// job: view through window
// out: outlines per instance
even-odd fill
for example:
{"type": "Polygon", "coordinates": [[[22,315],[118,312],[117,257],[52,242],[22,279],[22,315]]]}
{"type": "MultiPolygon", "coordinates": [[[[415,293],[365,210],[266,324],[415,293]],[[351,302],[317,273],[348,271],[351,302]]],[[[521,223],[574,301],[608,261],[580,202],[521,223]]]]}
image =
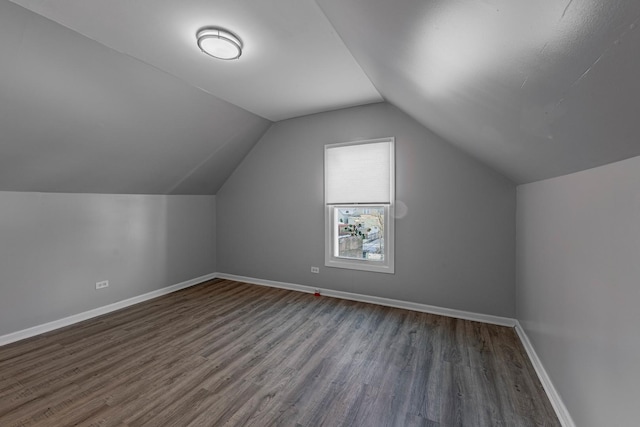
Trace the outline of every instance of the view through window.
{"type": "Polygon", "coordinates": [[[384,238],[385,210],[383,206],[372,206],[370,207],[334,207],[335,211],[336,225],[334,229],[335,237],[338,243],[336,256],[343,258],[362,259],[373,261],[384,261],[384,238]]]}

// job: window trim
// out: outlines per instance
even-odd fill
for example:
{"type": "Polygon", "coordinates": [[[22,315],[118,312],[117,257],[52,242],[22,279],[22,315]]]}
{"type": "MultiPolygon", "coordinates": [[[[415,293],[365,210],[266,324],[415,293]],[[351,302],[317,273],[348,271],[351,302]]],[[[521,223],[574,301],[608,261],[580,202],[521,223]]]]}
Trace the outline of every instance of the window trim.
{"type": "Polygon", "coordinates": [[[395,243],[394,245],[395,228],[395,137],[375,139],[324,145],[324,186],[325,232],[325,267],[331,267],[394,274],[395,270],[394,264],[395,243]],[[368,203],[341,203],[327,204],[327,150],[336,147],[348,145],[361,145],[378,142],[389,142],[391,146],[390,155],[390,203],[379,203],[379,201],[372,201],[368,203]],[[384,241],[384,261],[378,261],[337,257],[334,253],[335,237],[334,233],[336,208],[343,208],[346,207],[360,208],[373,207],[384,207],[385,226],[383,235],[384,241]]]}

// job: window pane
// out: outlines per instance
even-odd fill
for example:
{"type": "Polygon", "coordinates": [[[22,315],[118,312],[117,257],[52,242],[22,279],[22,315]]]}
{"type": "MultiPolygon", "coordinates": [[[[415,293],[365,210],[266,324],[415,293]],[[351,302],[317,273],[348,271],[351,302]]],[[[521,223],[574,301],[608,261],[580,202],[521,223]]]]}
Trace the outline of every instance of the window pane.
{"type": "Polygon", "coordinates": [[[385,210],[384,206],[364,207],[342,207],[334,207],[335,220],[334,237],[336,243],[334,256],[342,258],[357,259],[384,262],[384,233],[385,221],[384,214],[385,210]]]}

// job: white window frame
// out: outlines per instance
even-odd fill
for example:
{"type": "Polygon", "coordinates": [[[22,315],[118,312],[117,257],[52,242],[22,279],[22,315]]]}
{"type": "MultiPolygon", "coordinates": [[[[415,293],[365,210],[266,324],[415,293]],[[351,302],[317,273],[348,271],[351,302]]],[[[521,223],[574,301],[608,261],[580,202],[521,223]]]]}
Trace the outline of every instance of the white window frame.
{"type": "Polygon", "coordinates": [[[395,203],[395,141],[394,137],[384,138],[325,145],[325,160],[324,164],[325,194],[325,266],[332,267],[394,274],[394,234],[395,217],[394,213],[395,203]],[[327,203],[327,151],[332,148],[349,145],[361,145],[388,141],[391,145],[390,156],[390,203],[380,203],[380,201],[372,200],[366,203],[341,203],[331,204],[327,203]],[[338,233],[336,229],[338,220],[335,215],[336,209],[347,207],[357,208],[378,207],[384,207],[384,254],[383,261],[339,257],[335,255],[338,243],[336,237],[338,233]]]}

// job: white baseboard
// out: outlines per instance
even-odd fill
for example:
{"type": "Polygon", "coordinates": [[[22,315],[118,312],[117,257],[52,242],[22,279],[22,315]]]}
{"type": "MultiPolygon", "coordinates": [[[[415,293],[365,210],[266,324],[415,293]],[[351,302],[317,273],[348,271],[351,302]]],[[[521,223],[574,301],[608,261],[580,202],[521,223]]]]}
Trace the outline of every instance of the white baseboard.
{"type": "Polygon", "coordinates": [[[553,407],[563,427],[575,427],[575,424],[567,409],[552,382],[527,335],[518,321],[515,327],[515,329],[528,355],[553,407]]]}
{"type": "MultiPolygon", "coordinates": [[[[373,296],[326,289],[319,289],[322,295],[332,297],[393,307],[463,319],[468,320],[510,327],[514,327],[517,323],[516,319],[452,309],[405,301],[373,296]]],[[[314,293],[317,288],[309,286],[283,282],[259,279],[223,273],[217,273],[217,278],[225,279],[259,285],[311,293],[314,293]]]]}
{"type": "Polygon", "coordinates": [[[212,273],[207,275],[196,278],[163,288],[141,295],[124,300],[91,310],[33,327],[15,332],[6,335],[0,336],[0,346],[28,338],[99,316],[105,314],[142,302],[173,292],[196,285],[205,281],[213,279],[217,277],[216,273],[212,273]]]}

